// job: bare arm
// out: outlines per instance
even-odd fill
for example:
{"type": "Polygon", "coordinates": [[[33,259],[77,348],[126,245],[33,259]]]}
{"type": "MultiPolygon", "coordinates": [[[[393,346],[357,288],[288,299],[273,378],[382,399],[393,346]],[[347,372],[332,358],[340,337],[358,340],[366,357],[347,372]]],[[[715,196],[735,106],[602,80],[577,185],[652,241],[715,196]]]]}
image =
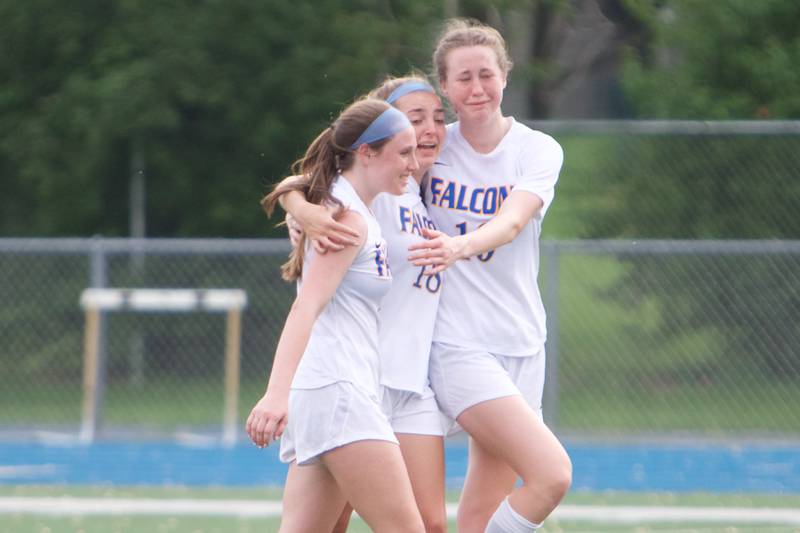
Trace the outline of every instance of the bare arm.
{"type": "MultiPolygon", "coordinates": [[[[304,275],[302,286],[290,310],[278,343],[266,392],[252,410],[247,420],[246,429],[255,445],[262,447],[268,445],[279,437],[283,432],[287,422],[288,412],[288,398],[292,380],[307,345],[314,323],[335,292],[361,247],[352,246],[338,252],[315,256],[304,275]]],[[[366,235],[366,224],[359,214],[347,210],[341,219],[344,225],[366,235]]]]}
{"type": "MultiPolygon", "coordinates": [[[[312,245],[317,252],[323,254],[328,250],[340,250],[347,246],[354,246],[358,241],[359,235],[351,228],[334,218],[337,208],[309,203],[301,192],[295,190],[283,194],[279,199],[280,206],[294,218],[296,223],[311,241],[312,245]]],[[[299,176],[289,176],[283,180],[283,183],[301,179],[299,176]]],[[[290,226],[290,232],[294,230],[290,226]]]]}
{"type": "Polygon", "coordinates": [[[512,241],[522,230],[525,226],[543,207],[543,201],[536,194],[525,191],[513,191],[504,202],[496,216],[475,230],[459,236],[450,236],[440,231],[424,229],[423,234],[428,240],[411,245],[409,259],[416,266],[431,265],[424,272],[429,275],[433,275],[444,270],[458,260],[468,258],[502,246],[512,241]]]}

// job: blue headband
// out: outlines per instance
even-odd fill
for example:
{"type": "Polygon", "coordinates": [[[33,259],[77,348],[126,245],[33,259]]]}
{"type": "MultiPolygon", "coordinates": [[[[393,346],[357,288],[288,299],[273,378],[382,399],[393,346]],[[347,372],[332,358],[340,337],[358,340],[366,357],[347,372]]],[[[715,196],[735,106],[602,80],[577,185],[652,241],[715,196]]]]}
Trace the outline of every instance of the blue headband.
{"type": "Polygon", "coordinates": [[[349,148],[353,151],[363,144],[369,144],[392,136],[401,131],[413,127],[405,114],[393,107],[389,107],[376,118],[349,148]]]}
{"type": "Polygon", "coordinates": [[[410,81],[401,84],[386,98],[386,102],[392,104],[400,98],[410,93],[419,91],[431,93],[435,93],[435,92],[432,86],[425,82],[419,81],[410,81]]]}

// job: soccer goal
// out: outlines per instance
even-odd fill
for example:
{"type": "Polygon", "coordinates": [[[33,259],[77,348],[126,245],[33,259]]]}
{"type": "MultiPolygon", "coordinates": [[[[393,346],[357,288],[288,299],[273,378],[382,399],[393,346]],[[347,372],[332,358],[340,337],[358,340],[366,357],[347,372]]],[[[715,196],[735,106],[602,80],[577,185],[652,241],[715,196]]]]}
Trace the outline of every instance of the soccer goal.
{"type": "Polygon", "coordinates": [[[79,440],[84,443],[94,442],[98,423],[98,389],[101,383],[100,346],[102,312],[169,312],[178,313],[201,312],[226,312],[224,383],[224,410],[222,430],[222,442],[227,446],[235,445],[237,438],[238,398],[240,375],[241,314],[247,303],[246,292],[240,289],[146,289],[90,288],[83,291],[80,298],[80,303],[85,312],[82,419],[79,440]]]}

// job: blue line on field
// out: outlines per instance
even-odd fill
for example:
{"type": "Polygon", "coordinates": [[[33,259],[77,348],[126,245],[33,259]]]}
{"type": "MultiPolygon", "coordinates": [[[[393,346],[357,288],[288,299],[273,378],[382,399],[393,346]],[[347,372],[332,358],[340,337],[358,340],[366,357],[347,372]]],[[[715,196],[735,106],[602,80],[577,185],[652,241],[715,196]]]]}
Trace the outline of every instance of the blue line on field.
{"type": "MultiPolygon", "coordinates": [[[[208,485],[232,486],[281,485],[285,481],[286,467],[278,461],[276,446],[260,450],[246,443],[232,448],[188,446],[169,442],[146,442],[134,443],[102,442],[89,445],[55,445],[13,442],[0,444],[0,484],[31,484],[208,485]]],[[[788,493],[800,493],[800,449],[791,447],[701,445],[590,445],[574,444],[566,446],[573,462],[574,478],[572,489],[638,491],[788,493]]],[[[467,465],[467,450],[465,442],[448,442],[446,454],[447,486],[456,489],[462,485],[467,465]]]]}

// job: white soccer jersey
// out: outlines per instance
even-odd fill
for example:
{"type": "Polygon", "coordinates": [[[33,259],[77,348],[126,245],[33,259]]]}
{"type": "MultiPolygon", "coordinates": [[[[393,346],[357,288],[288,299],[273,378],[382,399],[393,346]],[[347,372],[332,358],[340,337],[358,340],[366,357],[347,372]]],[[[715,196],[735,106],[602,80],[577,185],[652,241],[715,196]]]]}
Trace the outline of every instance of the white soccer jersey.
{"type": "Polygon", "coordinates": [[[398,196],[384,193],[377,196],[371,206],[388,244],[389,263],[392,271],[393,281],[392,287],[381,303],[380,315],[381,325],[380,332],[381,384],[396,389],[412,391],[421,394],[427,385],[429,356],[439,297],[441,293],[443,274],[429,276],[423,275],[423,267],[417,267],[407,260],[409,245],[422,241],[421,231],[423,227],[435,229],[420,195],[420,188],[416,181],[410,176],[404,195],[398,196]]]}
{"type": "Polygon", "coordinates": [[[532,192],[542,199],[544,206],[513,241],[499,248],[454,264],[447,270],[447,288],[441,297],[434,336],[434,341],[484,350],[495,354],[517,356],[536,354],[544,344],[546,337],[545,314],[537,282],[539,267],[539,238],[542,220],[554,196],[554,189],[563,159],[563,153],[559,144],[549,136],[510,119],[513,125],[495,149],[489,154],[477,153],[462,136],[457,122],[448,126],[445,146],[431,172],[426,191],[428,211],[440,230],[453,236],[472,231],[493,217],[513,189],[532,192]]]}
{"type": "MultiPolygon", "coordinates": [[[[390,288],[392,280],[387,261],[387,248],[377,221],[345,177],[339,176],[332,188],[332,194],[348,208],[361,214],[367,225],[367,237],[360,251],[331,299],[314,324],[309,341],[292,383],[292,389],[313,389],[343,381],[352,383],[375,399],[379,399],[378,311],[381,300],[390,288]]],[[[307,245],[304,273],[315,257],[315,252],[307,245]]]]}

